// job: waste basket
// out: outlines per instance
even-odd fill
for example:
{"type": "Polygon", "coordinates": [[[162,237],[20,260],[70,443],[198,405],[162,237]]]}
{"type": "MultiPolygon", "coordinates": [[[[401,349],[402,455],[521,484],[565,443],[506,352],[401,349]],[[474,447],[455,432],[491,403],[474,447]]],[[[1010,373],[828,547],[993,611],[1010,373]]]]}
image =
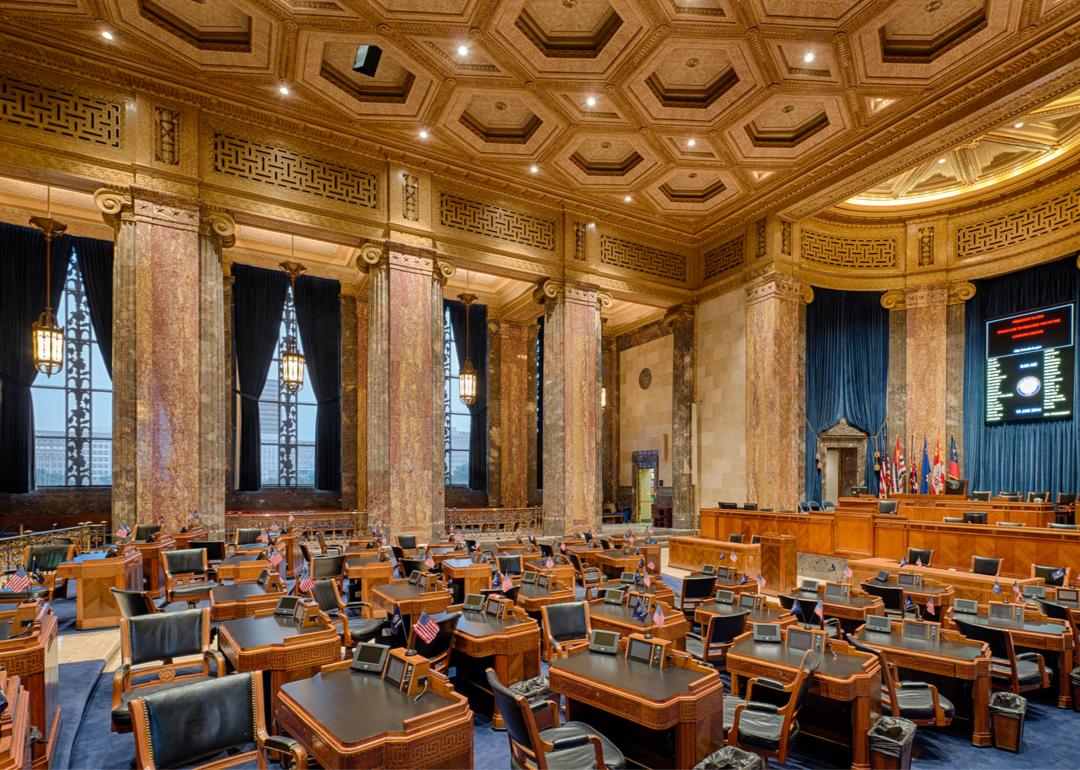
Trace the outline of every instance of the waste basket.
{"type": "Polygon", "coordinates": [[[875,770],[909,770],[916,727],[912,721],[899,717],[883,716],[876,721],[868,733],[871,767],[875,770]]]}
{"type": "Polygon", "coordinates": [[[1071,671],[1069,675],[1073,701],[1073,709],[1076,711],[1080,711],[1080,665],[1071,671]]]}
{"type": "Polygon", "coordinates": [[[694,766],[694,770],[763,770],[765,765],[761,757],[753,753],[734,746],[725,746],[706,757],[694,766]]]}
{"type": "Polygon", "coordinates": [[[995,747],[1018,753],[1021,745],[1027,702],[1026,698],[1013,693],[1001,691],[992,694],[989,703],[995,747]]]}

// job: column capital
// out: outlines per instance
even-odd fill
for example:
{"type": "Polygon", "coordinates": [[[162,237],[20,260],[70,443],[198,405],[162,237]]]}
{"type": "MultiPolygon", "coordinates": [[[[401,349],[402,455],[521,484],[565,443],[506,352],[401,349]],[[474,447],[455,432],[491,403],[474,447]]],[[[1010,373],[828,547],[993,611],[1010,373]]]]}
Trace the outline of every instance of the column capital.
{"type": "Polygon", "coordinates": [[[124,190],[112,188],[101,188],[93,193],[93,201],[100,211],[105,222],[118,229],[122,221],[133,221],[134,210],[132,197],[129,190],[124,190]]]}
{"type": "Polygon", "coordinates": [[[219,248],[230,248],[235,245],[236,237],[236,224],[232,217],[227,213],[219,209],[203,206],[200,211],[200,235],[211,238],[219,248]]]}
{"type": "Polygon", "coordinates": [[[602,309],[608,309],[612,307],[614,302],[612,295],[609,292],[597,291],[596,294],[598,306],[602,309]]]}
{"type": "Polygon", "coordinates": [[[932,284],[889,290],[883,294],[880,301],[882,306],[889,311],[949,304],[961,304],[975,296],[976,289],[973,283],[966,281],[956,281],[943,284],[932,284]]]}
{"type": "Polygon", "coordinates": [[[384,264],[387,257],[387,250],[385,244],[370,241],[365,243],[360,247],[356,262],[357,269],[363,273],[367,273],[370,269],[384,264]]]}
{"type": "Polygon", "coordinates": [[[565,293],[565,282],[549,278],[539,282],[533,293],[533,300],[541,305],[545,304],[548,300],[559,300],[563,298],[565,293]]]}
{"type": "Polygon", "coordinates": [[[746,285],[745,289],[748,305],[772,299],[794,302],[812,303],[814,297],[813,288],[798,278],[784,273],[770,272],[753,281],[746,285]]]}
{"type": "Polygon", "coordinates": [[[696,305],[688,303],[684,303],[673,307],[668,310],[664,317],[664,322],[669,325],[684,323],[693,323],[696,315],[696,305]]]}
{"type": "Polygon", "coordinates": [[[453,277],[456,273],[457,267],[451,262],[446,260],[436,259],[434,265],[433,277],[440,285],[445,286],[449,278],[453,277]]]}

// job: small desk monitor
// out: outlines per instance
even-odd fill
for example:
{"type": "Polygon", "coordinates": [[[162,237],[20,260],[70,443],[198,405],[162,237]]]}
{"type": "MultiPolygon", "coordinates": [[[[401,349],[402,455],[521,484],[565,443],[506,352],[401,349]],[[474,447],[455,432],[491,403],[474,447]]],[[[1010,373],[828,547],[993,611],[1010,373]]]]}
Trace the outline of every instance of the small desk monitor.
{"type": "Polygon", "coordinates": [[[396,689],[400,689],[402,680],[405,670],[405,661],[399,657],[391,656],[385,670],[383,677],[384,681],[391,685],[396,689]]]}
{"type": "Polygon", "coordinates": [[[417,570],[413,570],[410,574],[408,580],[410,584],[415,585],[419,584],[421,579],[421,572],[417,570]]]}
{"type": "Polygon", "coordinates": [[[1059,588],[1056,593],[1056,599],[1058,602],[1065,603],[1077,604],[1080,597],[1080,592],[1076,589],[1071,589],[1059,588]]]}
{"type": "Polygon", "coordinates": [[[753,638],[756,643],[779,643],[781,640],[781,630],[779,624],[769,623],[754,623],[752,628],[753,638]]]}
{"type": "Polygon", "coordinates": [[[386,645],[373,643],[364,643],[357,645],[350,668],[355,671],[367,673],[381,674],[390,648],[386,645]]]}
{"type": "Polygon", "coordinates": [[[463,611],[482,612],[484,608],[484,598],[482,594],[468,594],[464,597],[463,606],[463,611]]]}
{"type": "Polygon", "coordinates": [[[866,627],[868,631],[883,633],[891,633],[891,619],[885,616],[869,615],[866,619],[866,627]]]}
{"type": "Polygon", "coordinates": [[[603,600],[604,604],[617,605],[622,605],[625,595],[625,591],[620,589],[606,589],[603,600]]]}
{"type": "Polygon", "coordinates": [[[823,651],[824,643],[824,635],[805,629],[791,626],[787,629],[785,646],[789,649],[797,650],[803,652],[810,650],[819,653],[823,651]]]}
{"type": "Polygon", "coordinates": [[[718,603],[733,605],[735,601],[735,595],[733,591],[722,589],[715,592],[715,601],[718,603]]]}
{"type": "Polygon", "coordinates": [[[637,610],[640,605],[644,603],[646,613],[652,606],[652,597],[648,594],[636,592],[632,592],[631,595],[634,600],[627,603],[631,610],[637,610]]]}
{"type": "Polygon", "coordinates": [[[651,664],[653,647],[648,641],[642,639],[632,638],[628,641],[627,654],[627,658],[631,660],[651,664]]]}
{"type": "Polygon", "coordinates": [[[954,604],[954,612],[961,614],[978,614],[978,603],[976,600],[968,599],[955,599],[954,604]]]}
{"type": "Polygon", "coordinates": [[[537,579],[537,587],[545,589],[549,587],[549,575],[540,574],[537,579]]]}
{"type": "Polygon", "coordinates": [[[283,596],[278,599],[274,612],[274,615],[291,617],[300,601],[300,597],[294,596],[283,596]]]}
{"type": "Polygon", "coordinates": [[[620,575],[619,582],[625,585],[631,585],[636,582],[637,576],[635,572],[622,571],[620,575]]]}
{"type": "Polygon", "coordinates": [[[886,570],[881,570],[877,573],[876,580],[881,583],[888,583],[889,581],[890,573],[886,570]]]}
{"type": "Polygon", "coordinates": [[[813,579],[805,579],[800,582],[798,591],[802,592],[817,593],[819,582],[813,579]]]}
{"type": "Polygon", "coordinates": [[[522,582],[525,584],[536,584],[538,577],[538,573],[534,571],[526,571],[523,573],[522,582]]]}
{"type": "MultiPolygon", "coordinates": [[[[1044,586],[1032,584],[1022,586],[1022,596],[1025,598],[1046,598],[1046,590],[1044,586]]],[[[1060,600],[1060,589],[1058,595],[1060,600]]]]}
{"type": "Polygon", "coordinates": [[[922,574],[900,572],[897,577],[897,581],[899,585],[910,588],[918,589],[922,587],[922,574]]]}
{"type": "Polygon", "coordinates": [[[1009,604],[990,601],[988,611],[990,623],[1015,625],[1023,623],[1023,606],[1016,604],[1009,604]]]}
{"type": "Polygon", "coordinates": [[[936,642],[938,638],[938,624],[906,620],[902,623],[902,637],[906,639],[910,639],[929,642],[936,642]]]}
{"type": "Polygon", "coordinates": [[[620,633],[606,630],[592,630],[590,640],[589,649],[594,652],[611,655],[617,654],[619,645],[620,633]]]}
{"type": "Polygon", "coordinates": [[[825,587],[824,596],[825,601],[847,601],[849,594],[849,587],[843,584],[827,583],[825,587]]]}
{"type": "Polygon", "coordinates": [[[716,568],[714,564],[709,564],[707,563],[702,566],[701,573],[705,575],[716,575],[716,568]]]}
{"type": "Polygon", "coordinates": [[[759,604],[758,596],[753,594],[744,593],[739,595],[739,608],[753,611],[758,608],[759,604]]]}

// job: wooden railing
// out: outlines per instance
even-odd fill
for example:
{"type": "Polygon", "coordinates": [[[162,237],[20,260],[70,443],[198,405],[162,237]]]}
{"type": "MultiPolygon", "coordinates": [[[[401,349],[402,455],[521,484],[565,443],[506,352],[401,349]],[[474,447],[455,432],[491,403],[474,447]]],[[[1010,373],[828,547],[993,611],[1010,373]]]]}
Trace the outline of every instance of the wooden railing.
{"type": "Polygon", "coordinates": [[[446,532],[451,533],[455,530],[481,532],[501,531],[510,532],[519,529],[528,532],[537,533],[541,531],[543,520],[543,507],[525,507],[523,508],[447,508],[445,512],[446,532]]]}
{"type": "Polygon", "coordinates": [[[300,530],[307,533],[322,532],[325,539],[331,542],[344,542],[353,537],[360,527],[365,513],[357,511],[318,510],[282,511],[227,511],[225,517],[225,539],[232,540],[237,528],[263,528],[270,529],[274,524],[300,530]]]}
{"type": "Polygon", "coordinates": [[[27,546],[52,543],[59,538],[73,540],[80,552],[86,552],[105,546],[108,526],[104,523],[83,523],[76,526],[31,532],[25,532],[19,535],[0,539],[0,571],[7,572],[13,571],[23,564],[23,552],[27,546]]]}

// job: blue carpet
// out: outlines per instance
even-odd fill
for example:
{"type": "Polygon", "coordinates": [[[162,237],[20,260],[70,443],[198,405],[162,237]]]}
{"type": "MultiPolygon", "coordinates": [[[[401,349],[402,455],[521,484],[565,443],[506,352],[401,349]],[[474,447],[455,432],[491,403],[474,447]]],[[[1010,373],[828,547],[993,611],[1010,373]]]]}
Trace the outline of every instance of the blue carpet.
{"type": "Polygon", "coordinates": [[[76,735],[85,716],[85,710],[90,699],[93,688],[104,668],[104,660],[92,660],[59,665],[61,721],[60,731],[54,750],[52,765],[58,769],[69,766],[76,735]]]}

